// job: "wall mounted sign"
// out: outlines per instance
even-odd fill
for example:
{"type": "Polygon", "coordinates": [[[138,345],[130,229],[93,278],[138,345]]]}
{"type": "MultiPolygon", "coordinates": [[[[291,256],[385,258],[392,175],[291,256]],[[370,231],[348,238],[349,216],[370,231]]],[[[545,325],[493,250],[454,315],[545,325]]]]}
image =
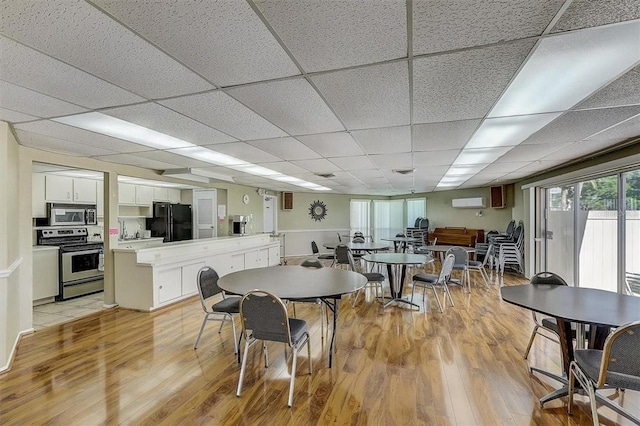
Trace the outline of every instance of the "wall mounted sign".
{"type": "Polygon", "coordinates": [[[312,219],[316,221],[320,221],[325,218],[328,210],[325,204],[322,201],[318,200],[310,203],[309,213],[312,219]]]}

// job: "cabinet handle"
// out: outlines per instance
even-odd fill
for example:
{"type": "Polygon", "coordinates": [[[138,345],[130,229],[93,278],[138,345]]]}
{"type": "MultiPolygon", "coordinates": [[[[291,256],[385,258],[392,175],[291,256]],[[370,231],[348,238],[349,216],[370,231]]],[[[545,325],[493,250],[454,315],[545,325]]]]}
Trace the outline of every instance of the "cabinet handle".
{"type": "Polygon", "coordinates": [[[160,284],[159,289],[162,289],[164,287],[161,285],[160,284]]]}

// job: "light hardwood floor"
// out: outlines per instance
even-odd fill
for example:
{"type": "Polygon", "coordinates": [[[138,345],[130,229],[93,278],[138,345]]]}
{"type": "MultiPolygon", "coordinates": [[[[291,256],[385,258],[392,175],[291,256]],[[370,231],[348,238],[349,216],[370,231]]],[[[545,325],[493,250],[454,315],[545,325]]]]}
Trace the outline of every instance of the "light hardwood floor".
{"type": "MultiPolygon", "coordinates": [[[[458,287],[451,288],[456,306],[440,314],[431,295],[426,310],[419,295],[420,311],[394,307],[383,309],[369,294],[352,309],[349,298],[342,299],[337,334],[337,349],[332,370],[327,367],[327,339],[321,337],[319,308],[312,305],[297,305],[298,315],[308,321],[311,334],[313,374],[309,376],[306,351],[299,356],[293,409],[286,406],[290,371],[283,355],[283,345],[269,345],[270,368],[264,369],[258,345],[251,350],[242,397],[234,395],[239,373],[228,325],[218,335],[216,323],[207,325],[198,349],[192,349],[203,315],[196,297],[151,314],[115,308],[42,330],[22,338],[11,370],[0,376],[0,425],[29,424],[89,425],[100,424],[238,424],[255,425],[259,424],[450,425],[581,425],[592,424],[586,398],[578,396],[573,416],[566,416],[566,399],[553,401],[541,409],[537,399],[558,384],[527,371],[528,364],[559,372],[559,345],[538,336],[528,361],[522,358],[532,327],[531,313],[499,300],[499,286],[523,283],[524,279],[505,274],[504,283],[493,274],[491,289],[476,281],[469,296],[458,287]]],[[[601,424],[630,424],[607,408],[599,408],[601,424]]],[[[637,392],[626,391],[623,404],[635,413],[640,412],[640,398],[637,392]]],[[[299,259],[290,259],[289,264],[299,263],[299,259]]]]}

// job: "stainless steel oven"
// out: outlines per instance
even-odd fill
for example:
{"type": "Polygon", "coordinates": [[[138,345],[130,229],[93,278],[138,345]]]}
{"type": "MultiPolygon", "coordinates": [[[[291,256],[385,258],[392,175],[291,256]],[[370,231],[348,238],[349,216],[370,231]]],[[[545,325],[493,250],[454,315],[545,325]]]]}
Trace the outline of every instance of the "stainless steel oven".
{"type": "Polygon", "coordinates": [[[87,242],[87,228],[63,228],[61,229],[41,229],[37,231],[37,240],[39,245],[55,245],[59,247],[59,293],[56,300],[64,300],[70,298],[104,290],[103,265],[101,261],[101,255],[103,251],[103,243],[87,242]]]}

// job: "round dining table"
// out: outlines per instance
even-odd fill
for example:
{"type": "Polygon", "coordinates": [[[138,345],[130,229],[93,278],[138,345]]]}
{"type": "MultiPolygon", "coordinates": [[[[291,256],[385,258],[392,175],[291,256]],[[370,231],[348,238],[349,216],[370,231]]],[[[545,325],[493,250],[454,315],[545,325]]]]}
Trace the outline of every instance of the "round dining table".
{"type": "Polygon", "coordinates": [[[248,269],[227,274],[218,279],[218,286],[227,292],[240,295],[256,289],[267,291],[283,299],[292,300],[314,298],[320,299],[333,313],[333,327],[331,340],[329,348],[329,367],[333,366],[332,361],[339,303],[342,295],[353,293],[365,286],[367,282],[366,276],[355,272],[334,268],[310,268],[299,266],[274,266],[268,267],[248,269]]]}
{"type": "Polygon", "coordinates": [[[569,366],[574,357],[574,352],[571,326],[572,322],[576,323],[576,345],[578,349],[584,347],[586,323],[590,326],[589,347],[595,349],[601,349],[612,327],[618,327],[631,322],[640,320],[640,298],[592,288],[538,284],[527,284],[529,285],[505,286],[500,289],[502,299],[506,302],[556,318],[559,331],[561,349],[563,354],[563,368],[565,376],[562,377],[537,368],[531,368],[532,371],[537,371],[562,383],[564,386],[540,399],[541,405],[551,400],[568,395],[567,377],[569,377],[569,366]]]}
{"type": "Polygon", "coordinates": [[[380,239],[384,241],[389,241],[394,243],[395,251],[404,253],[409,243],[417,243],[422,241],[422,238],[412,237],[390,237],[380,239]]]}
{"type": "Polygon", "coordinates": [[[403,286],[406,274],[406,268],[410,265],[423,265],[429,262],[433,262],[433,259],[421,254],[391,253],[376,253],[363,256],[363,259],[368,262],[382,264],[386,264],[390,283],[391,296],[391,300],[384,305],[384,308],[395,302],[399,302],[418,307],[420,306],[402,298],[402,294],[403,286]]]}
{"type": "Polygon", "coordinates": [[[386,243],[364,242],[365,243],[342,242],[323,243],[323,247],[330,249],[335,249],[336,246],[342,244],[347,246],[350,250],[355,251],[359,251],[374,252],[389,249],[390,245],[386,243]]]}

